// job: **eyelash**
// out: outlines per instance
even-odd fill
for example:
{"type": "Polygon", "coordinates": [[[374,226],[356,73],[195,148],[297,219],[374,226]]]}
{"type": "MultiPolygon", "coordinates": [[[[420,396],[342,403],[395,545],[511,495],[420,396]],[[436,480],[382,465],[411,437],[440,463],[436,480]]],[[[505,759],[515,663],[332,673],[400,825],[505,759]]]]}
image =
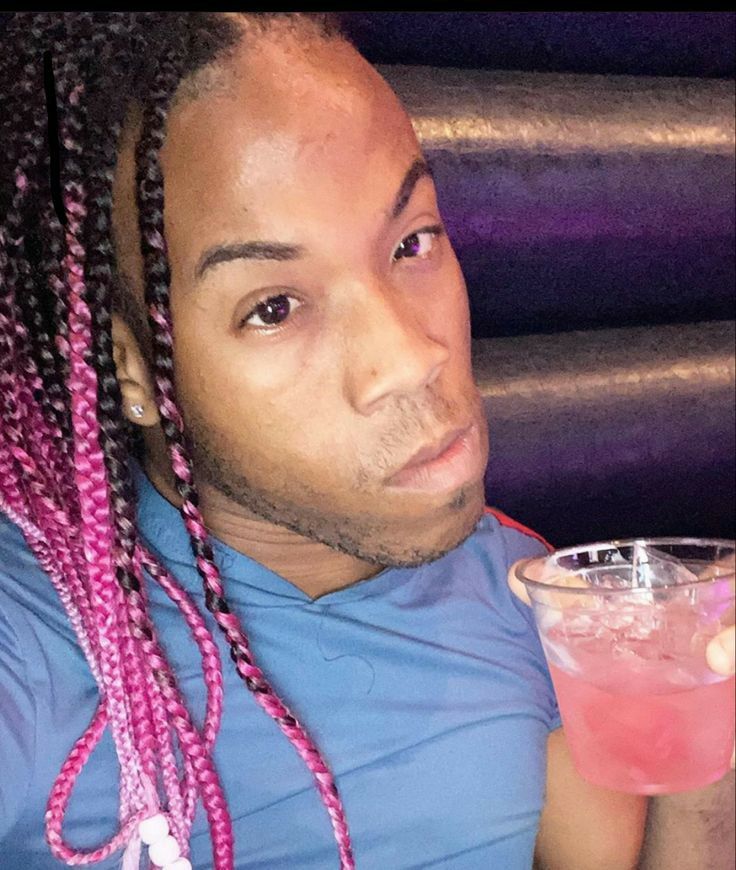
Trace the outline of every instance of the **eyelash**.
{"type": "MultiPolygon", "coordinates": [[[[411,258],[401,257],[396,258],[396,253],[402,245],[410,239],[425,234],[430,235],[434,241],[444,235],[444,229],[439,223],[417,229],[403,238],[392,254],[392,262],[397,262],[401,259],[425,259],[431,256],[434,246],[427,252],[411,258]]],[[[259,301],[238,324],[239,329],[246,327],[249,319],[255,316],[258,308],[272,301],[282,298],[298,302],[295,310],[299,310],[302,304],[298,299],[285,293],[271,295],[259,301]]],[[[263,333],[273,334],[283,329],[283,324],[275,324],[273,325],[253,326],[252,328],[263,333]]],[[[293,312],[289,310],[286,319],[287,321],[293,312]]]]}
{"type": "MultiPolygon", "coordinates": [[[[395,258],[396,251],[410,238],[424,234],[428,234],[435,240],[444,235],[444,228],[439,224],[435,224],[420,228],[405,236],[397,247],[392,255],[392,262],[398,262],[398,259],[405,259],[403,258],[395,258]]],[[[428,253],[409,259],[425,259],[432,254],[433,247],[428,253]]]]}
{"type": "MultiPolygon", "coordinates": [[[[293,296],[287,293],[276,293],[268,296],[259,301],[241,320],[238,326],[239,329],[246,328],[249,319],[257,315],[258,308],[271,302],[282,298],[299,303],[293,311],[298,311],[302,304],[300,300],[293,296]]],[[[251,329],[264,333],[272,334],[280,331],[293,313],[291,303],[286,319],[283,323],[270,325],[266,324],[262,326],[252,326],[251,329]]]]}

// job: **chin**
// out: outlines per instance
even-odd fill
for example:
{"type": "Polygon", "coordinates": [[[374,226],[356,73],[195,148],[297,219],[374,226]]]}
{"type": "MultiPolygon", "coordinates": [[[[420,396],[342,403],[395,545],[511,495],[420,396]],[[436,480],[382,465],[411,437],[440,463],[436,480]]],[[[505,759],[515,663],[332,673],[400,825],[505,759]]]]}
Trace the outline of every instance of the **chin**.
{"type": "Polygon", "coordinates": [[[485,494],[483,481],[477,484],[469,485],[460,489],[446,504],[442,513],[442,519],[438,521],[439,540],[439,548],[447,552],[462,543],[474,530],[483,513],[485,506],[485,494]]]}
{"type": "Polygon", "coordinates": [[[454,490],[440,495],[428,495],[418,494],[411,499],[416,501],[416,507],[406,507],[405,516],[413,519],[418,523],[435,525],[439,530],[445,527],[449,528],[456,524],[462,526],[464,522],[477,522],[485,506],[484,474],[454,490]]]}
{"type": "Polygon", "coordinates": [[[430,509],[413,512],[414,516],[407,522],[392,524],[383,541],[378,541],[372,549],[371,561],[387,566],[404,567],[414,567],[435,561],[461,545],[474,531],[485,507],[485,495],[482,481],[461,488],[439,507],[434,506],[430,509]]]}

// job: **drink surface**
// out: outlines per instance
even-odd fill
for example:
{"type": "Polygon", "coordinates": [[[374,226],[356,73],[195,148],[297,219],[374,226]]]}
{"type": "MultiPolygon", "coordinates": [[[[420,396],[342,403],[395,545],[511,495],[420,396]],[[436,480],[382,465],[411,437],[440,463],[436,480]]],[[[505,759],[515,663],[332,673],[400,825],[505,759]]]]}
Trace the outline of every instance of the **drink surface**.
{"type": "MultiPolygon", "coordinates": [[[[608,788],[642,794],[666,794],[701,787],[720,778],[728,771],[734,736],[734,678],[723,679],[706,669],[703,652],[698,648],[696,657],[675,659],[665,652],[662,657],[656,641],[641,639],[638,652],[649,654],[643,657],[631,652],[613,658],[610,638],[581,638],[581,649],[567,643],[567,668],[549,662],[569,747],[578,770],[587,780],[608,788]]],[[[551,637],[552,643],[559,653],[560,647],[551,637]]]]}

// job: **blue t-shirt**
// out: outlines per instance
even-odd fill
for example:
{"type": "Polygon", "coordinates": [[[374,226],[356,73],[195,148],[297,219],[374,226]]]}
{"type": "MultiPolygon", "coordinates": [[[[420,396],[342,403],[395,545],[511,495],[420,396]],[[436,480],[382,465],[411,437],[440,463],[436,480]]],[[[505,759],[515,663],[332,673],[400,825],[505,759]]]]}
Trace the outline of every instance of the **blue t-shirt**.
{"type": "MultiPolygon", "coordinates": [[[[509,592],[505,575],[511,561],[544,549],[534,538],[486,513],[468,541],[438,561],[416,569],[387,569],[370,579],[313,600],[284,579],[219,541],[213,542],[229,602],[247,628],[257,663],[315,740],[334,773],[346,811],[358,870],[425,868],[529,870],[544,794],[546,739],[560,723],[555,698],[530,611],[509,592]]],[[[0,517],[0,866],[9,870],[48,870],[65,866],[53,859],[44,840],[44,813],[50,787],[71,746],[89,723],[97,702],[97,688],[53,588],[13,524],[0,517]]],[[[237,870],[327,870],[338,866],[336,847],[327,815],[308,770],[276,725],[257,705],[236,673],[218,629],[213,629],[224,663],[224,718],[214,756],[233,817],[237,870]]],[[[64,836],[76,848],[96,847],[117,828],[118,765],[107,733],[81,774],[66,817],[64,836]]],[[[203,607],[201,587],[181,517],[139,471],[139,518],[144,538],[203,607]]],[[[199,654],[176,608],[154,583],[150,586],[152,614],[196,721],[201,721],[205,695],[199,654]]],[[[195,870],[212,868],[209,838],[200,806],[193,831],[191,859],[195,870]]],[[[119,855],[97,866],[119,867],[119,855]]]]}

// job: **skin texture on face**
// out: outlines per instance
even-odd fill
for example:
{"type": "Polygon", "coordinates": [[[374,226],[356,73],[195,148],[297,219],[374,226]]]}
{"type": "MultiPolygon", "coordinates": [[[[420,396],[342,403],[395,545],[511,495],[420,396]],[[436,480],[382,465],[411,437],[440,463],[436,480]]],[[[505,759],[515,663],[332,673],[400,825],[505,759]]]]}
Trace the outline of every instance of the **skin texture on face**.
{"type": "MultiPolygon", "coordinates": [[[[165,182],[165,230],[172,277],[171,292],[177,396],[192,444],[196,478],[208,527],[215,535],[315,596],[370,576],[386,565],[418,564],[441,556],[472,532],[482,509],[486,442],[485,419],[471,370],[467,295],[459,265],[443,231],[431,178],[420,170],[421,154],[408,116],[375,70],[349,44],[275,25],[242,43],[207,94],[176,102],[171,110],[161,159],[165,182]],[[392,485],[388,481],[421,447],[436,445],[451,432],[473,425],[478,436],[472,471],[461,486],[433,491],[392,485]],[[249,259],[216,252],[202,273],[203,257],[218,247],[252,242],[278,243],[278,249],[251,246],[249,259]],[[396,215],[397,196],[409,172],[414,179],[408,199],[396,215]]],[[[114,194],[114,216],[119,266],[142,299],[140,255],[137,250],[131,135],[121,151],[114,194]]],[[[150,383],[132,334],[117,320],[116,359],[125,401],[153,403],[150,383]]],[[[171,501],[178,504],[160,431],[150,411],[146,413],[146,469],[154,484],[171,501]]]]}

